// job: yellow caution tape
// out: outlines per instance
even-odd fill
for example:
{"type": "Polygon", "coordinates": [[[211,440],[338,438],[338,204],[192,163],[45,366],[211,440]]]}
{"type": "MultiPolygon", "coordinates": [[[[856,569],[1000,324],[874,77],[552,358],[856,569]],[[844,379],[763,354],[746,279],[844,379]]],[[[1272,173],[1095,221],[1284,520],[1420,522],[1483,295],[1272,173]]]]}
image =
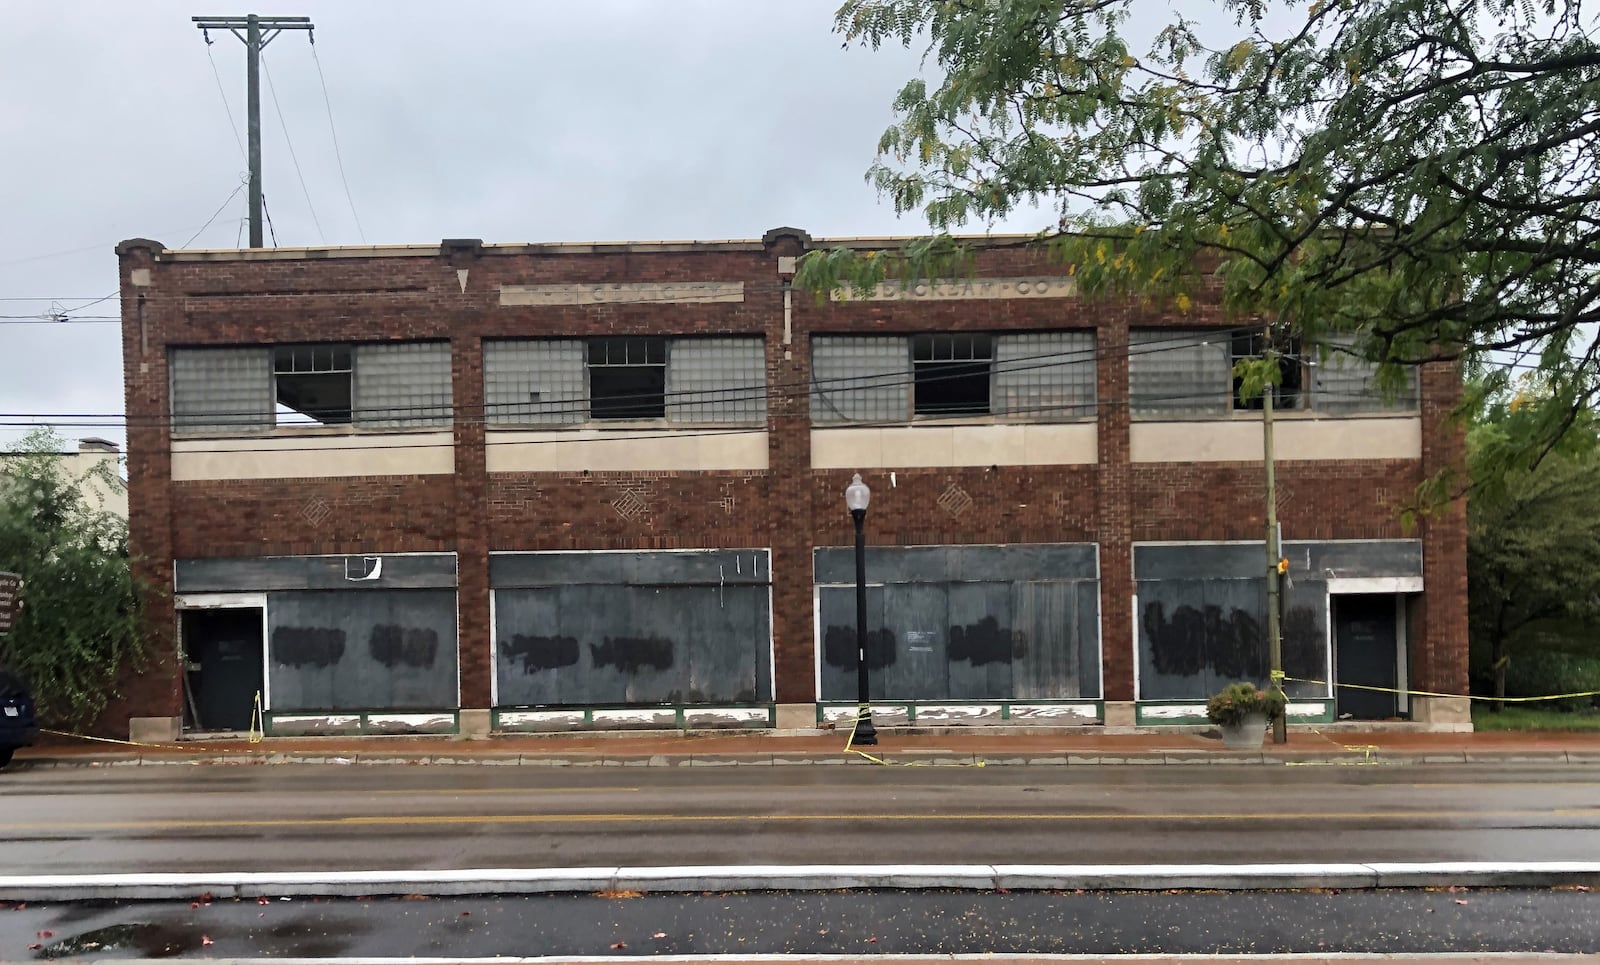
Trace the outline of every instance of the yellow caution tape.
{"type": "Polygon", "coordinates": [[[247,742],[251,744],[258,744],[263,741],[265,732],[261,693],[258,689],[254,696],[254,702],[247,742]]]}
{"type": "Polygon", "coordinates": [[[161,748],[169,748],[179,746],[172,743],[151,743],[98,737],[87,735],[41,728],[40,732],[57,736],[81,740],[106,743],[127,746],[161,748]]]}
{"type": "Polygon", "coordinates": [[[855,748],[854,743],[857,729],[861,721],[868,715],[865,708],[858,708],[858,712],[853,721],[851,730],[844,748],[845,752],[856,754],[869,762],[883,766],[926,767],[940,766],[951,767],[983,767],[987,764],[981,760],[960,763],[952,762],[933,762],[919,761],[891,762],[855,748]]]}
{"type": "MultiPolygon", "coordinates": [[[[1498,698],[1490,696],[1452,694],[1419,690],[1401,689],[1346,683],[1335,683],[1330,686],[1377,692],[1484,701],[1525,702],[1600,696],[1600,691],[1577,692],[1529,697],[1504,697],[1498,698]]],[[[1309,678],[1297,678],[1284,676],[1282,680],[1328,686],[1328,681],[1309,678]]]]}

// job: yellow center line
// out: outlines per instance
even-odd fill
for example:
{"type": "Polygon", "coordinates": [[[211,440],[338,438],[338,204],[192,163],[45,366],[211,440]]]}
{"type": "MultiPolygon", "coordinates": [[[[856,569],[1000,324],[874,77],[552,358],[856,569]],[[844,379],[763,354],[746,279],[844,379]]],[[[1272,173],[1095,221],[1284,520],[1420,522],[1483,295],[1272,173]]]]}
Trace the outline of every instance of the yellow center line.
{"type": "Polygon", "coordinates": [[[1125,814],[1100,812],[1058,813],[953,812],[949,813],[875,813],[724,814],[620,813],[460,815],[356,815],[336,817],[169,819],[126,821],[0,823],[0,832],[98,830],[177,830],[231,828],[320,827],[376,827],[505,824],[636,824],[804,822],[879,822],[924,823],[961,821],[976,822],[1256,822],[1389,819],[1434,821],[1497,818],[1547,818],[1552,816],[1600,818],[1600,807],[1545,810],[1398,812],[1369,811],[1248,814],[1234,812],[1125,814]]]}
{"type": "Polygon", "coordinates": [[[401,789],[384,789],[366,792],[352,791],[327,791],[318,793],[327,795],[356,794],[415,796],[432,795],[480,795],[570,793],[633,793],[641,791],[641,787],[542,787],[520,788],[470,788],[428,789],[407,790],[401,789]]]}

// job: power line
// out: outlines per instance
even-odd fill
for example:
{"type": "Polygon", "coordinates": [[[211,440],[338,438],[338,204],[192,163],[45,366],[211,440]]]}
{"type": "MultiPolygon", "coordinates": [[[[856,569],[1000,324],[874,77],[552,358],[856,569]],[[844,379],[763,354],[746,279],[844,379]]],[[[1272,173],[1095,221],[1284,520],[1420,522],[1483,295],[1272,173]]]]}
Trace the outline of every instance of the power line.
{"type": "Polygon", "coordinates": [[[317,51],[313,34],[310,35],[311,49],[323,95],[338,169],[346,198],[360,237],[364,244],[366,237],[354,203],[344,168],[326,81],[317,51]]]}
{"type": "MultiPolygon", "coordinates": [[[[527,439],[486,439],[483,446],[539,446],[574,442],[630,442],[770,433],[766,423],[740,427],[714,426],[696,428],[688,423],[678,428],[642,428],[614,427],[614,435],[587,436],[580,439],[559,438],[527,439]]],[[[1100,408],[1141,407],[1160,408],[1160,403],[1220,402],[1216,394],[1207,392],[1142,397],[1138,399],[1103,400],[1088,407],[1052,405],[1018,408],[1006,414],[1022,416],[1060,413],[1065,408],[1092,409],[1057,420],[1019,420],[1008,424],[1092,424],[1100,408]]],[[[447,442],[343,444],[334,449],[324,445],[183,447],[176,453],[203,454],[380,451],[402,449],[447,449],[460,448],[454,441],[447,442]]],[[[822,430],[835,429],[949,427],[973,425],[970,416],[954,415],[937,417],[921,416],[914,419],[861,420],[854,422],[812,422],[812,428],[822,430]]],[[[80,422],[4,421],[7,417],[0,415],[0,427],[24,428],[45,425],[67,429],[119,428],[122,424],[110,422],[80,422]]],[[[542,426],[486,424],[490,431],[524,432],[535,431],[564,432],[561,428],[542,426]]],[[[444,426],[419,426],[399,431],[417,433],[448,431],[444,426]]],[[[1354,399],[1371,399],[1362,393],[1327,392],[1332,397],[1354,399]]],[[[191,443],[220,442],[206,437],[190,437],[191,443]]],[[[245,441],[272,437],[235,437],[245,441]]],[[[342,436],[339,440],[358,439],[362,436],[342,436]]],[[[288,436],[285,440],[299,440],[305,437],[288,436]]],[[[185,442],[180,435],[171,441],[185,442]]]]}
{"type": "Polygon", "coordinates": [[[270,209],[267,203],[264,193],[261,199],[266,225],[274,247],[278,247],[278,242],[275,232],[275,227],[270,216],[270,209]]]}
{"type": "Polygon", "coordinates": [[[261,64],[267,80],[268,89],[273,101],[274,108],[284,134],[289,154],[320,241],[325,241],[325,237],[315,210],[300,166],[292,142],[276,91],[269,65],[263,53],[261,57],[261,64]]]}
{"type": "Polygon", "coordinates": [[[213,42],[207,33],[205,37],[207,57],[210,62],[216,85],[220,95],[237,145],[242,158],[247,157],[245,146],[232,112],[225,90],[220,78],[220,73],[215,62],[211,49],[213,42]]]}
{"type": "Polygon", "coordinates": [[[216,219],[239,194],[243,190],[248,186],[248,177],[240,183],[211,216],[182,246],[186,248],[196,240],[216,219]]]}
{"type": "MultiPolygon", "coordinates": [[[[909,376],[894,375],[845,376],[770,384],[749,384],[720,389],[630,393],[607,397],[607,401],[622,402],[662,399],[664,403],[680,399],[689,404],[702,402],[786,401],[858,388],[894,388],[970,377],[964,373],[909,376]]],[[[1084,349],[1024,356],[993,364],[999,374],[1011,374],[1065,365],[1090,363],[1115,356],[1135,357],[1192,347],[1195,333],[1187,331],[1161,339],[1117,344],[1107,343],[1084,349]]],[[[520,401],[466,406],[452,405],[367,407],[358,409],[365,416],[381,422],[384,415],[434,418],[454,417],[459,424],[541,425],[537,423],[508,423],[495,418],[496,411],[534,404],[520,401]]],[[[172,415],[130,417],[122,413],[0,413],[0,418],[120,419],[116,424],[164,426],[180,420],[172,415]]],[[[183,413],[181,421],[197,422],[207,419],[246,419],[259,417],[259,410],[203,410],[183,413]]],[[[588,415],[591,404],[587,400],[562,408],[544,409],[538,416],[588,415]]],[[[1096,403],[1090,400],[1058,404],[1057,409],[1092,408],[1096,403]]],[[[1253,325],[1214,331],[1218,334],[1255,330],[1253,325]]],[[[312,420],[299,425],[320,425],[312,420]]],[[[113,423],[84,423],[88,425],[109,425],[113,423]]],[[[560,426],[568,423],[545,423],[560,426]]]]}

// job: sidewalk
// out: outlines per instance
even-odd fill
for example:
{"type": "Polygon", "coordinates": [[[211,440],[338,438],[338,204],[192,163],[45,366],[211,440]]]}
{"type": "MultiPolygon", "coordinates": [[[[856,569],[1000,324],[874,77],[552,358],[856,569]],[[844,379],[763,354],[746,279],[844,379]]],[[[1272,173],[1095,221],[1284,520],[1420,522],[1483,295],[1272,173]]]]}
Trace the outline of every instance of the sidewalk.
{"type": "Polygon", "coordinates": [[[873,764],[1063,765],[1244,764],[1288,765],[1531,764],[1600,765],[1600,733],[1506,732],[1464,734],[1294,730],[1285,745],[1266,744],[1261,751],[1228,751],[1212,732],[1108,734],[1086,729],[1054,733],[993,731],[974,727],[970,732],[931,734],[881,732],[878,747],[846,750],[847,732],[784,734],[742,732],[725,734],[641,732],[630,734],[507,735],[475,741],[446,737],[330,737],[270,738],[255,745],[244,739],[184,742],[167,745],[139,745],[46,735],[39,745],[18,751],[12,770],[145,764],[455,764],[562,766],[665,766],[873,764]]]}

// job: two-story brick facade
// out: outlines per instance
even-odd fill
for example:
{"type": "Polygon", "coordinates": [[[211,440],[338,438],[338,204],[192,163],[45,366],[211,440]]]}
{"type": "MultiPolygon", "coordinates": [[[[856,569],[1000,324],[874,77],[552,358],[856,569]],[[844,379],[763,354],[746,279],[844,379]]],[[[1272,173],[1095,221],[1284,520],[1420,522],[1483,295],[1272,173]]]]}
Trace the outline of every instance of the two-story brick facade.
{"type": "MultiPolygon", "coordinates": [[[[893,244],[882,239],[817,240],[787,227],[750,241],[490,245],[471,240],[407,247],[175,251],[141,239],[120,244],[132,536],[142,576],[166,592],[150,613],[168,659],[131,684],[108,723],[149,736],[245,728],[259,692],[269,732],[554,730],[587,727],[807,726],[854,713],[853,529],[841,493],[855,471],[869,483],[869,663],[879,722],[1144,723],[1194,721],[1221,682],[1266,674],[1262,416],[1233,399],[1232,361],[1259,349],[1254,320],[1225,318],[1199,291],[1191,307],[1079,297],[1066,267],[1018,244],[983,249],[969,280],[821,299],[792,289],[794,259],[815,246],[893,244]]],[[[1402,716],[1439,726],[1465,723],[1464,701],[1333,687],[1328,681],[1461,694],[1466,686],[1465,525],[1459,504],[1403,531],[1396,509],[1424,478],[1461,460],[1461,432],[1447,418],[1461,391],[1453,366],[1425,366],[1400,396],[1377,393],[1363,364],[1295,354],[1277,425],[1279,512],[1292,581],[1283,627],[1295,720],[1402,716]]]]}

